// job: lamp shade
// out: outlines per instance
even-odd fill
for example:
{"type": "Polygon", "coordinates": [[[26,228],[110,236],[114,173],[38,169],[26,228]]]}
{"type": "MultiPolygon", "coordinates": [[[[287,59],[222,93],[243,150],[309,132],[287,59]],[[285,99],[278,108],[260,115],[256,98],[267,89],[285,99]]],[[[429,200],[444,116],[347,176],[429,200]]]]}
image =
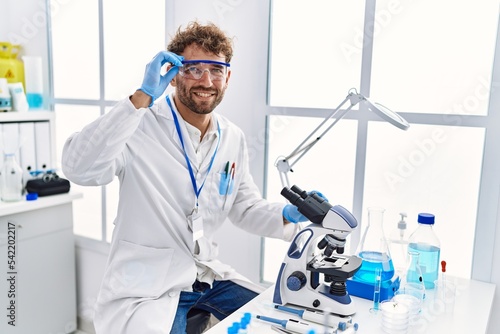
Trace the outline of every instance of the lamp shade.
{"type": "Polygon", "coordinates": [[[362,101],[368,109],[376,114],[386,121],[403,130],[407,130],[410,126],[408,122],[398,114],[392,111],[379,103],[375,103],[371,101],[367,98],[362,100],[362,101]]]}

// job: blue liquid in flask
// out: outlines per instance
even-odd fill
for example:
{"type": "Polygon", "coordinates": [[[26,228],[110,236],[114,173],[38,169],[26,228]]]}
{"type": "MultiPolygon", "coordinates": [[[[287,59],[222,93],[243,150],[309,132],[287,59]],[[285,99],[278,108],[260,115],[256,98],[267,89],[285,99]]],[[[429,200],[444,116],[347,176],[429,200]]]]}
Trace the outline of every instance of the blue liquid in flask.
{"type": "Polygon", "coordinates": [[[376,282],[376,269],[380,267],[381,273],[381,281],[390,280],[394,275],[394,268],[393,263],[390,257],[387,253],[383,253],[374,251],[362,251],[357,255],[362,259],[362,263],[361,267],[354,276],[356,278],[368,282],[376,282]]]}

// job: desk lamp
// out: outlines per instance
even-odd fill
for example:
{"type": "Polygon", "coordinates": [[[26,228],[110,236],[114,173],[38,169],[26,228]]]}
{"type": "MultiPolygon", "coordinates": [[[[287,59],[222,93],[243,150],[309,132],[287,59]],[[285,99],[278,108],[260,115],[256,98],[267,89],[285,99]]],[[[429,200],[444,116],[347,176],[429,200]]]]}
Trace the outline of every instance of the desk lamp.
{"type": "MultiPolygon", "coordinates": [[[[281,183],[285,190],[290,187],[288,176],[288,172],[293,171],[292,168],[327,132],[355,106],[358,104],[364,105],[367,109],[375,113],[384,120],[403,130],[407,130],[409,126],[408,122],[399,115],[380,104],[374,103],[364,96],[358,93],[355,89],[351,89],[346,97],[335,110],[332,111],[300,144],[287,156],[278,158],[275,164],[280,174],[281,183]],[[320,134],[314,138],[315,134],[319,132],[332,117],[335,120],[320,134]],[[348,102],[351,104],[344,110],[340,109],[348,102]]],[[[366,282],[352,279],[348,279],[346,282],[350,293],[354,295],[369,299],[374,295],[375,287],[375,282],[366,282]]],[[[392,296],[393,292],[399,285],[399,278],[394,278],[382,283],[380,290],[381,296],[392,296]]],[[[295,293],[299,294],[299,298],[303,298],[300,293],[312,292],[305,289],[300,289],[300,291],[294,292],[284,288],[283,295],[290,294],[289,298],[295,297],[295,293]]],[[[336,304],[333,306],[339,307],[338,311],[349,313],[353,309],[349,309],[350,304],[346,303],[343,308],[336,304]]],[[[293,261],[290,257],[286,258],[281,268],[290,266],[293,261]]],[[[281,279],[286,280],[291,278],[289,277],[278,278],[277,287],[283,287],[281,279]]],[[[307,230],[316,228],[314,223],[305,228],[307,230]]],[[[289,253],[293,250],[294,242],[290,248],[289,253]]],[[[313,307],[320,307],[318,302],[318,305],[313,307]]],[[[352,260],[357,257],[351,257],[352,260]]]]}
{"type": "Polygon", "coordinates": [[[322,137],[341,119],[355,106],[359,103],[363,105],[369,110],[375,113],[384,120],[403,130],[407,130],[409,127],[409,123],[399,115],[380,104],[372,102],[368,98],[358,93],[353,87],[348,93],[346,97],[335,110],[332,111],[303,141],[303,142],[288,155],[284,157],[279,157],[275,164],[280,174],[281,183],[283,187],[289,187],[288,172],[293,171],[292,168],[313,146],[317,144],[322,137]],[[336,119],[318,136],[311,140],[311,139],[331,118],[336,119]],[[341,109],[349,100],[350,104],[347,109],[341,111],[341,109]]]}

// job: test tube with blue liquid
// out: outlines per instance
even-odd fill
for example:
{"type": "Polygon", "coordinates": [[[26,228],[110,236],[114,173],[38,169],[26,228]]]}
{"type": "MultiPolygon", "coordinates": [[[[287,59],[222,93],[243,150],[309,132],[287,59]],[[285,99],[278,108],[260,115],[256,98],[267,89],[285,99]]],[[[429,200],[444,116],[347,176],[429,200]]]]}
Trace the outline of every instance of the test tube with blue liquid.
{"type": "Polygon", "coordinates": [[[382,278],[382,269],[380,268],[376,268],[375,271],[375,282],[374,289],[373,302],[373,306],[370,310],[370,312],[374,313],[378,312],[379,308],[380,300],[380,293],[382,278]]]}

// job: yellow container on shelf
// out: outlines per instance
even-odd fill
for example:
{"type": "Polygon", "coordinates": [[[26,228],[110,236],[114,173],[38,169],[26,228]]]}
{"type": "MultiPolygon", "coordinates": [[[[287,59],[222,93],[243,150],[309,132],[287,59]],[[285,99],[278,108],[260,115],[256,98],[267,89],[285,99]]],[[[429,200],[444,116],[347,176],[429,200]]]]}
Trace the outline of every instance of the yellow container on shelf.
{"type": "Polygon", "coordinates": [[[14,45],[8,42],[0,42],[0,78],[6,78],[9,83],[21,82],[25,90],[24,66],[23,62],[17,58],[20,50],[20,45],[14,45]]]}

